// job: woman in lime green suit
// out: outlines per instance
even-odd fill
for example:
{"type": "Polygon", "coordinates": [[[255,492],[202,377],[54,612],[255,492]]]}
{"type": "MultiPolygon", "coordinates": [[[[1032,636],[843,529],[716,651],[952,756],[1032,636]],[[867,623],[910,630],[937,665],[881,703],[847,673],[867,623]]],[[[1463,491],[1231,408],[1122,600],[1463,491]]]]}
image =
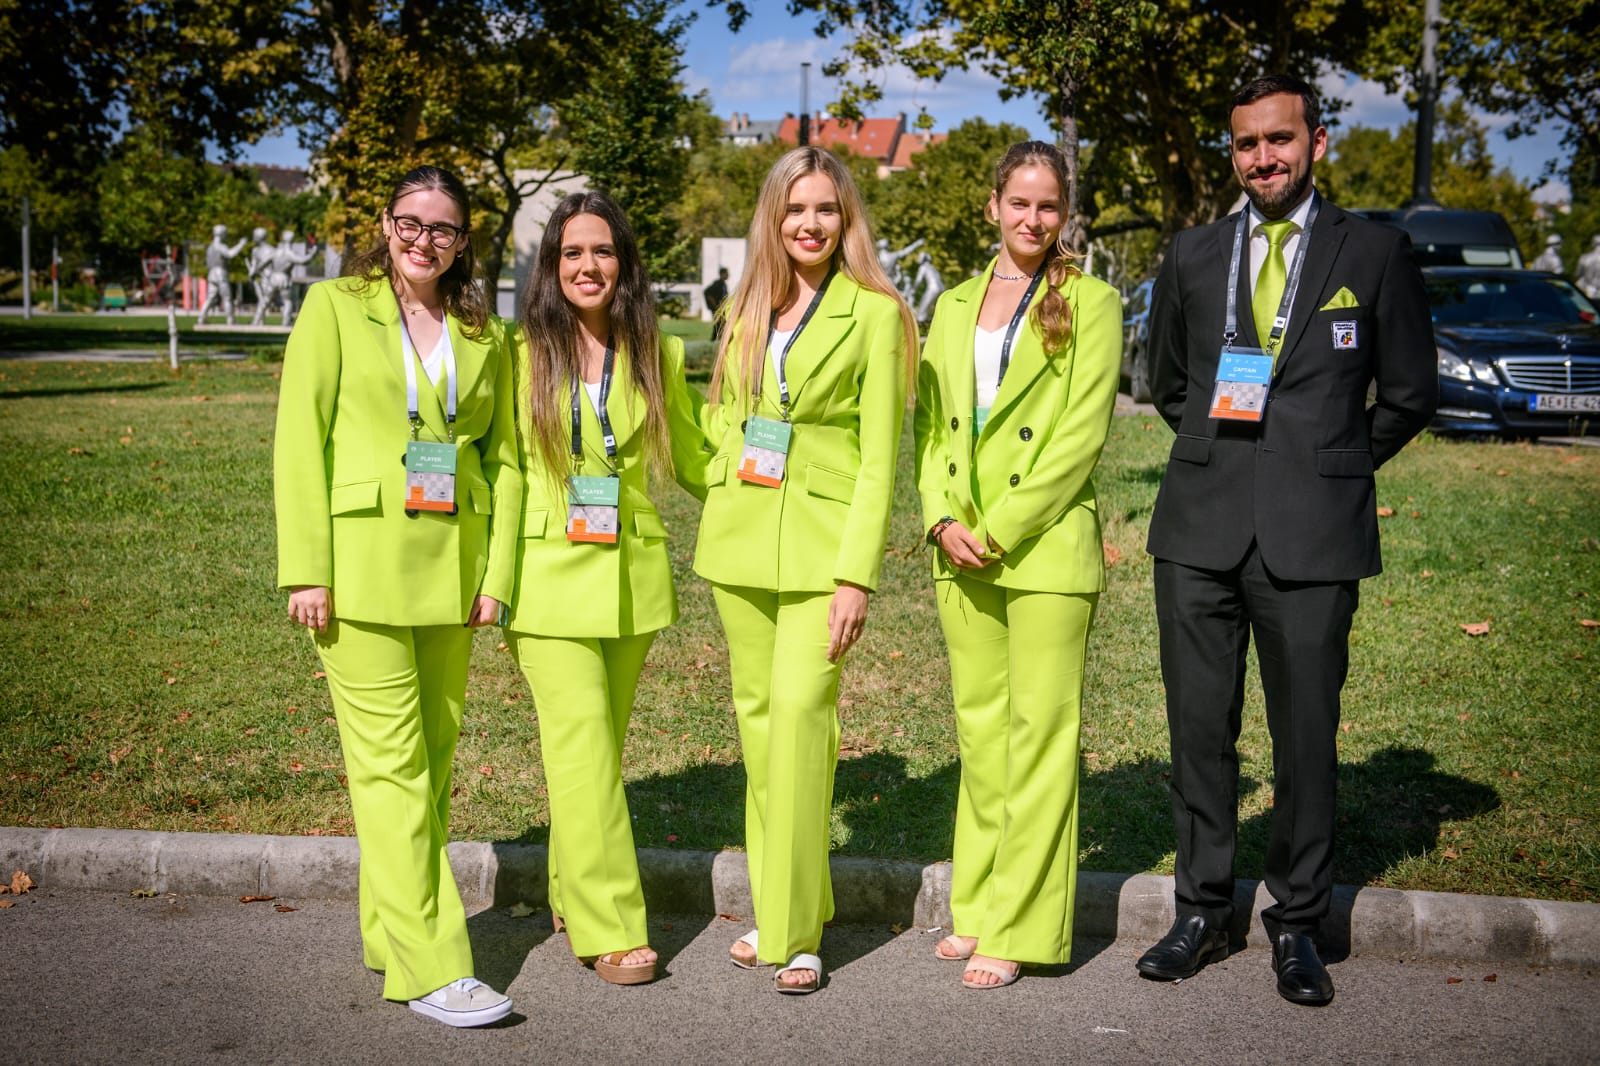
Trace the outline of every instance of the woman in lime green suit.
{"type": "Polygon", "coordinates": [[[997,988],[1015,982],[1021,964],[1069,961],[1076,875],[1079,724],[1086,641],[1105,574],[1092,471],[1103,447],[1113,409],[1120,362],[1121,304],[1115,289],[1074,269],[1064,244],[1066,168],[1059,149],[1039,141],[1014,145],[999,162],[986,214],[1001,229],[999,255],[982,274],[944,293],[938,302],[920,365],[915,423],[919,493],[932,544],[938,608],[949,651],[962,765],[952,871],[953,933],[935,947],[940,958],[968,961],[962,983],[971,988],[997,988]]]}
{"type": "Polygon", "coordinates": [[[337,718],[360,851],[360,920],[365,964],[385,973],[384,996],[452,1026],[486,1025],[510,1013],[510,999],[475,980],[464,912],[446,854],[452,762],[462,716],[472,628],[493,623],[510,594],[521,480],[516,457],[509,358],[502,325],[492,318],[475,280],[467,192],[453,174],[422,166],[401,179],[380,219],[382,240],[348,265],[346,277],[312,286],[286,348],[275,437],[275,480],[280,586],[290,590],[288,616],[313,630],[337,718]]]}
{"type": "Polygon", "coordinates": [[[645,908],[621,770],[621,755],[637,682],[655,634],[678,616],[663,521],[649,495],[649,474],[675,478],[683,488],[703,500],[706,456],[696,397],[685,383],[682,342],[659,331],[654,293],[622,210],[604,193],[586,191],[563,199],[546,225],[526,294],[515,358],[520,454],[526,485],[508,630],[512,647],[534,694],[550,808],[549,898],[575,953],[611,983],[636,984],[655,978],[657,958],[647,941],[645,908]]]}
{"type": "Polygon", "coordinates": [[[915,323],[878,263],[859,192],[836,156],[816,148],[800,148],[783,155],[765,178],[750,230],[748,268],[724,309],[730,327],[722,336],[706,423],[714,449],[694,568],[711,583],[729,645],[733,692],[747,777],[746,818],[748,861],[757,928],[732,947],[736,965],[778,964],[777,989],[788,994],[815,991],[823,977],[818,952],[823,924],[834,912],[828,868],[832,784],[839,737],[836,703],[841,660],[865,627],[868,594],[877,584],[888,529],[899,434],[916,348],[915,323]]]}

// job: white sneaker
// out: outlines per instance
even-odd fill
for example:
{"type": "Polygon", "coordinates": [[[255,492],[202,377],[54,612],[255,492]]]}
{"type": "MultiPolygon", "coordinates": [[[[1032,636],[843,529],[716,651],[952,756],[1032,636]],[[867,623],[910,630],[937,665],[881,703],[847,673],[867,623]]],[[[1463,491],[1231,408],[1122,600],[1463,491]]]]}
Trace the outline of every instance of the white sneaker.
{"type": "Polygon", "coordinates": [[[423,997],[410,1000],[408,1006],[413,1011],[454,1027],[475,1027],[491,1024],[504,1018],[511,1012],[512,1002],[509,997],[497,992],[473,977],[466,977],[453,982],[423,997]]]}

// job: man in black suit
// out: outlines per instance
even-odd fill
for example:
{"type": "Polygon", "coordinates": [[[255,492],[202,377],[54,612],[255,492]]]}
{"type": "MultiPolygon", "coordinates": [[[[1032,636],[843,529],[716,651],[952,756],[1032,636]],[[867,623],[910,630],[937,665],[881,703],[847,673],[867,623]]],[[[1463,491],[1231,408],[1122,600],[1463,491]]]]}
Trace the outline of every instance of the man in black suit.
{"type": "Polygon", "coordinates": [[[1248,641],[1256,643],[1273,752],[1275,786],[1264,880],[1275,901],[1264,913],[1280,993],[1292,1002],[1319,1005],[1331,1001],[1334,989],[1314,942],[1331,903],[1338,722],[1359,580],[1380,571],[1374,471],[1426,425],[1437,403],[1436,356],[1423,284],[1403,233],[1345,213],[1314,191],[1311,168],[1328,143],[1315,90],[1297,78],[1271,75],[1249,83],[1236,95],[1231,116],[1231,161],[1249,202],[1245,212],[1176,235],[1154,289],[1149,338],[1154,404],[1177,434],[1152,518],[1148,547],[1152,556],[1172,756],[1171,799],[1177,833],[1175,884],[1177,920],[1169,934],[1137,960],[1138,971],[1151,978],[1179,980],[1228,955],[1233,903],[1239,736],[1248,641]]]}

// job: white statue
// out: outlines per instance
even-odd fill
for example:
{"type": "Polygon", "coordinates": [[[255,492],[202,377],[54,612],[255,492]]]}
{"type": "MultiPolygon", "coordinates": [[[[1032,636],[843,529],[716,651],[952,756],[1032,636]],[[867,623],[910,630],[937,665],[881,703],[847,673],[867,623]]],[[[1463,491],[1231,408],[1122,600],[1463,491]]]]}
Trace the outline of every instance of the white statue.
{"type": "Polygon", "coordinates": [[[916,272],[910,283],[910,288],[919,294],[914,305],[918,322],[930,322],[938,298],[945,290],[945,286],[928,253],[924,252],[920,256],[916,272]]]}
{"type": "Polygon", "coordinates": [[[281,306],[283,326],[292,325],[295,310],[293,301],[292,272],[295,267],[308,263],[315,254],[314,246],[301,253],[293,247],[293,230],[285,230],[262,271],[262,281],[257,290],[261,295],[252,324],[259,325],[263,323],[269,307],[275,304],[281,306]]]}
{"type": "Polygon", "coordinates": [[[247,241],[242,239],[230,248],[226,243],[228,228],[220,224],[213,227],[213,239],[206,251],[207,279],[207,295],[197,317],[197,324],[203,324],[207,314],[220,304],[227,324],[232,325],[234,321],[234,309],[228,267],[228,263],[242,251],[247,241]]]}
{"type": "Polygon", "coordinates": [[[267,242],[268,232],[265,227],[256,227],[252,232],[251,239],[253,243],[248,256],[247,281],[250,281],[255,292],[257,313],[252,324],[260,325],[263,313],[262,309],[266,296],[266,289],[264,273],[274,254],[274,247],[267,242]]]}
{"type": "Polygon", "coordinates": [[[912,303],[912,278],[899,268],[899,262],[908,255],[918,250],[924,242],[921,237],[897,251],[891,251],[887,238],[879,238],[877,242],[877,253],[880,264],[891,283],[908,303],[912,303]]]}
{"type": "Polygon", "coordinates": [[[1575,283],[1591,300],[1600,300],[1600,233],[1592,239],[1590,251],[1582,255],[1578,260],[1575,271],[1575,283]]]}
{"type": "Polygon", "coordinates": [[[1532,262],[1530,269],[1557,273],[1561,273],[1563,269],[1560,253],[1562,239],[1559,234],[1552,233],[1546,239],[1544,251],[1532,262]]]}

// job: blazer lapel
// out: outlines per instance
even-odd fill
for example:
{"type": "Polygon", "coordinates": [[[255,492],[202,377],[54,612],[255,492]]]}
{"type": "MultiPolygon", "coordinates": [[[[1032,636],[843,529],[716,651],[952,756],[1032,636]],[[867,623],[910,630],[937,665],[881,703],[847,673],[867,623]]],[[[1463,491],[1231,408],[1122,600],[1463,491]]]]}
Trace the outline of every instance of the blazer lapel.
{"type": "Polygon", "coordinates": [[[989,425],[997,422],[1004,411],[1018,399],[1045,368],[1047,361],[1042,335],[1032,319],[1032,310],[1043,297],[1045,286],[1041,284],[1029,304],[1029,309],[1020,323],[1013,341],[1011,360],[997,394],[989,419],[989,425]]]}
{"type": "Polygon", "coordinates": [[[969,453],[972,415],[975,404],[975,379],[971,356],[977,320],[992,268],[993,262],[983,273],[951,290],[947,298],[953,301],[957,309],[946,319],[942,350],[947,365],[939,368],[940,374],[947,384],[952,414],[960,418],[962,437],[967,438],[969,453]]]}
{"type": "MultiPolygon", "coordinates": [[[[853,310],[859,286],[842,273],[836,273],[816,311],[790,350],[785,365],[785,375],[788,382],[792,407],[796,404],[803,385],[811,378],[847,335],[853,324],[853,310]]],[[[774,378],[771,400],[775,404],[780,402],[774,378]]]]}
{"type": "Polygon", "coordinates": [[[1343,212],[1322,198],[1317,220],[1308,236],[1311,242],[1307,249],[1299,285],[1273,373],[1274,380],[1281,376],[1284,366],[1299,346],[1299,341],[1316,312],[1319,302],[1317,297],[1324,289],[1346,234],[1343,212]]]}

